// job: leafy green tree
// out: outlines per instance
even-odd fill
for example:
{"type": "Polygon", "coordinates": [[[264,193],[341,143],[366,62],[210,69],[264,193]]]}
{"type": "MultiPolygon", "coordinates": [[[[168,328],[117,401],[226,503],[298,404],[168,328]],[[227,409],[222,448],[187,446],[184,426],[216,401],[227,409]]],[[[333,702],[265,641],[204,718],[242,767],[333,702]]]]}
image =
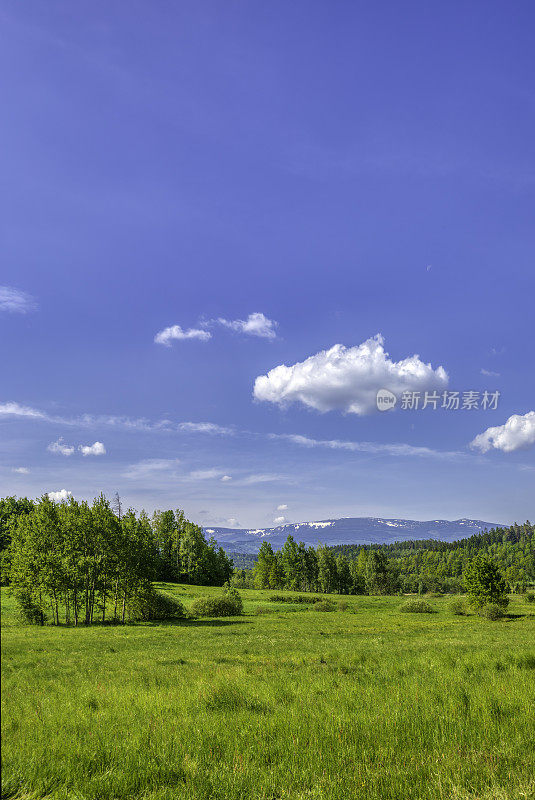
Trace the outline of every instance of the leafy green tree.
{"type": "Polygon", "coordinates": [[[260,589],[269,588],[271,587],[271,573],[274,566],[275,556],[271,545],[267,540],[263,540],[259,550],[258,557],[254,572],[254,577],[255,587],[260,589]]]}
{"type": "Polygon", "coordinates": [[[478,553],[468,564],[464,574],[464,582],[470,605],[479,610],[490,604],[497,605],[504,609],[509,602],[506,593],[506,583],[499,569],[490,557],[484,553],[478,553]]]}

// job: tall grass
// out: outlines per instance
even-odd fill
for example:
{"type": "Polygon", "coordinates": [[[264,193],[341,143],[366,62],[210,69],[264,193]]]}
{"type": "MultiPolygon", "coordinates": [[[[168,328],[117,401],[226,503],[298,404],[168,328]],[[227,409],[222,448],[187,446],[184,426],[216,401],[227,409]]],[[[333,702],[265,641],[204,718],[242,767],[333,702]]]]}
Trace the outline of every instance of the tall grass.
{"type": "MultiPolygon", "coordinates": [[[[149,800],[348,800],[451,800],[519,800],[534,797],[535,613],[529,604],[512,602],[508,618],[492,623],[474,615],[459,617],[447,610],[447,598],[433,600],[437,614],[414,615],[399,613],[399,598],[348,597],[349,613],[318,614],[305,606],[289,612],[287,603],[269,602],[269,592],[244,591],[244,617],[86,629],[21,628],[14,620],[10,599],[3,603],[3,797],[97,800],[140,797],[149,800]],[[252,614],[260,606],[266,613],[252,614]]],[[[165,586],[188,607],[200,595],[217,595],[222,590],[165,586]]]]}

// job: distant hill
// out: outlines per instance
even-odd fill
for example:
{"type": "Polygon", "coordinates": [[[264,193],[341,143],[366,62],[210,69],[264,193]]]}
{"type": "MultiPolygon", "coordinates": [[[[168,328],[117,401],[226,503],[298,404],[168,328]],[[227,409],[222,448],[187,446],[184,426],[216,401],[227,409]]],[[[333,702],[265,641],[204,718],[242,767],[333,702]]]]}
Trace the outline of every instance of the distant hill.
{"type": "Polygon", "coordinates": [[[329,546],[347,544],[389,544],[401,541],[431,539],[449,542],[469,537],[486,529],[498,527],[500,523],[471,519],[419,521],[400,519],[366,518],[360,517],[333,519],[296,523],[287,523],[273,528],[255,529],[238,529],[218,527],[207,527],[203,530],[208,537],[213,536],[227,553],[256,554],[264,540],[269,541],[275,551],[280,549],[290,533],[297,542],[302,541],[307,545],[316,546],[321,543],[329,546]]]}

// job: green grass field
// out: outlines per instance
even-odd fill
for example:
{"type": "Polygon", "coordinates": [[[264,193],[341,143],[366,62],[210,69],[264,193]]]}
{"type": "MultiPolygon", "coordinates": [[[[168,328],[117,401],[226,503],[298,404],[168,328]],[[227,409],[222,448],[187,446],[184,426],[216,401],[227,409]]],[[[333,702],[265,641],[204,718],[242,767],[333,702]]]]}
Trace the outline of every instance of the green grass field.
{"type": "MultiPolygon", "coordinates": [[[[19,626],[10,599],[3,590],[2,672],[3,798],[105,799],[112,798],[254,800],[518,800],[535,797],[535,607],[518,599],[509,604],[510,617],[493,623],[475,616],[457,617],[447,610],[449,598],[430,599],[438,614],[402,614],[399,597],[348,597],[349,610],[323,614],[303,606],[269,603],[270,591],[243,591],[244,616],[227,620],[203,620],[84,629],[19,626]]],[[[188,607],[197,596],[222,593],[218,589],[166,585],[188,607]]]]}

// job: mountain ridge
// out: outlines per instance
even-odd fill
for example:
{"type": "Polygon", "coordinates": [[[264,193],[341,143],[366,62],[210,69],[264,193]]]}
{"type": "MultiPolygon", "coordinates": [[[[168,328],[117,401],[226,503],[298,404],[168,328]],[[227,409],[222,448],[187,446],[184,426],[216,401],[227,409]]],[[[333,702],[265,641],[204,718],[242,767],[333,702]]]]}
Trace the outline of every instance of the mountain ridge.
{"type": "Polygon", "coordinates": [[[394,542],[421,539],[435,539],[443,541],[453,541],[466,538],[486,529],[500,527],[500,523],[464,518],[453,520],[444,520],[438,519],[423,521],[394,518],[360,517],[342,517],[296,523],[285,523],[279,526],[262,528],[247,528],[203,527],[204,533],[209,537],[213,536],[216,540],[227,552],[256,554],[264,540],[269,541],[274,550],[280,549],[290,534],[298,541],[302,541],[308,546],[347,544],[389,544],[394,542]]]}

